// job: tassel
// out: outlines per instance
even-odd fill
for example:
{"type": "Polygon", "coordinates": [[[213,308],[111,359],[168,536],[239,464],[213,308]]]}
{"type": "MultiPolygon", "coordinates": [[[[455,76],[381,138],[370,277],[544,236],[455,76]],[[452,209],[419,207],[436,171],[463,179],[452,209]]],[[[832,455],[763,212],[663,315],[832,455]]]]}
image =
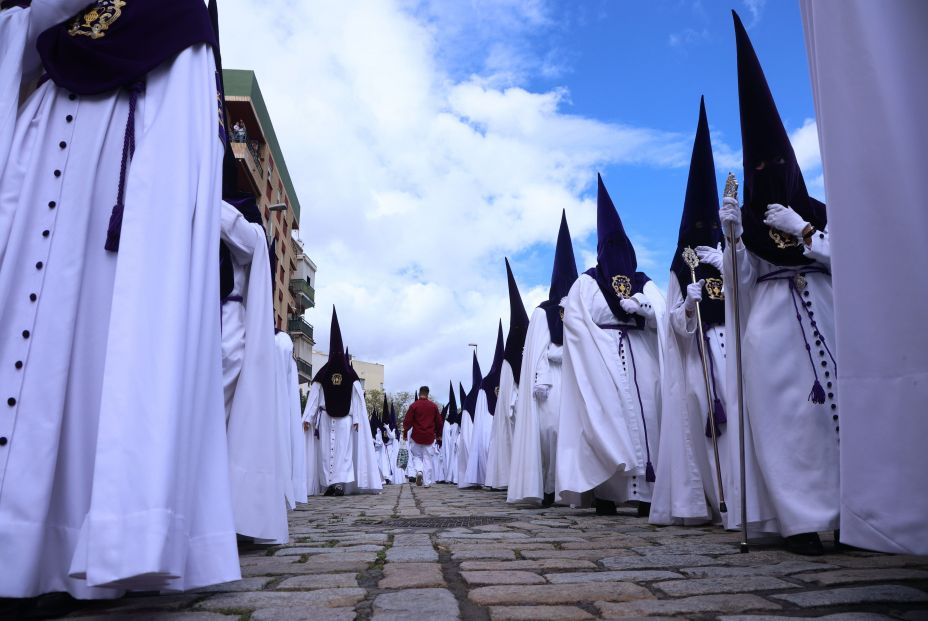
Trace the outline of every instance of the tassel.
{"type": "Polygon", "coordinates": [[[649,460],[646,465],[646,474],[645,478],[648,483],[655,483],[656,479],[655,473],[651,462],[649,460]]]}
{"type": "Polygon", "coordinates": [[[824,404],[826,399],[826,395],[824,390],[817,378],[814,383],[811,391],[809,397],[809,401],[815,404],[824,404]]]}
{"type": "Polygon", "coordinates": [[[111,252],[118,252],[120,239],[123,216],[123,204],[117,203],[113,208],[109,222],[105,244],[105,250],[111,252]]]}
{"type": "MultiPolygon", "coordinates": [[[[727,424],[727,418],[724,409],[720,400],[716,398],[714,401],[714,413],[716,432],[716,436],[719,437],[724,433],[722,426],[727,424]]],[[[712,437],[711,426],[708,413],[705,430],[705,435],[708,439],[712,437]]]]}

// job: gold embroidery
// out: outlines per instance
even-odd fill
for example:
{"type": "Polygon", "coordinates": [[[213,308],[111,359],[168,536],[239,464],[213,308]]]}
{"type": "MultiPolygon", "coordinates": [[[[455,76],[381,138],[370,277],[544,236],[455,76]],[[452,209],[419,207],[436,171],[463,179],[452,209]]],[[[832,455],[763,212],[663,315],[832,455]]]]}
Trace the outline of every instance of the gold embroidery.
{"type": "Polygon", "coordinates": [[[632,289],[632,285],[629,277],[622,275],[616,275],[612,277],[612,286],[616,293],[616,295],[620,298],[626,299],[631,297],[632,289]]]}
{"type": "Polygon", "coordinates": [[[786,249],[792,247],[796,247],[801,245],[801,243],[798,239],[791,235],[786,234],[774,228],[769,228],[769,235],[779,249],[786,249]]]}
{"type": "Polygon", "coordinates": [[[499,396],[499,392],[500,390],[499,386],[496,386],[494,390],[495,392],[495,396],[497,397],[499,396]]]}
{"type": "Polygon", "coordinates": [[[342,379],[343,381],[342,375],[338,373],[334,373],[331,378],[331,381],[334,386],[340,386],[342,383],[342,379]]]}
{"type": "Polygon", "coordinates": [[[70,36],[87,36],[93,39],[103,38],[108,27],[121,16],[122,9],[126,4],[127,0],[97,0],[95,4],[87,9],[75,19],[68,31],[70,36]]]}
{"type": "Polygon", "coordinates": [[[563,322],[565,315],[565,310],[563,307],[559,307],[559,315],[562,322],[563,322]]]}
{"type": "Polygon", "coordinates": [[[712,300],[724,300],[723,280],[716,278],[706,278],[705,286],[708,297],[712,300]]]}

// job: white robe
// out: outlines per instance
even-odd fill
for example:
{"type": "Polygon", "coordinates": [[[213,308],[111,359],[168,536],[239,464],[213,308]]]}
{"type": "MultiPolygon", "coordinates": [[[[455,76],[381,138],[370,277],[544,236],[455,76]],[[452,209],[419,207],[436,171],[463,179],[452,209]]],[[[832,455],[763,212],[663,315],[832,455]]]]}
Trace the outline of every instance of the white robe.
{"type": "Polygon", "coordinates": [[[923,200],[928,190],[923,164],[928,128],[922,117],[928,106],[928,90],[923,63],[914,59],[928,57],[927,4],[918,1],[877,3],[856,0],[801,2],[828,202],[839,207],[829,214],[829,227],[835,232],[833,263],[837,348],[842,381],[838,387],[841,421],[841,540],[852,545],[890,553],[928,554],[928,495],[923,473],[928,472],[928,456],[923,442],[928,435],[928,338],[922,317],[928,298],[924,285],[924,267],[928,262],[924,233],[928,228],[923,200]],[[877,305],[861,303],[861,288],[877,282],[877,305]]]}
{"type": "Polygon", "coordinates": [[[650,502],[653,483],[646,482],[646,467],[648,452],[655,471],[659,463],[660,416],[662,404],[661,370],[663,366],[661,343],[667,338],[663,296],[653,282],[646,283],[643,292],[635,295],[640,303],[650,304],[656,316],[641,329],[601,329],[618,323],[595,280],[583,273],[574,284],[564,303],[564,366],[561,395],[561,416],[558,435],[557,494],[564,501],[578,504],[587,502],[580,495],[593,490],[597,497],[617,502],[636,501],[650,502]]]}
{"type": "Polygon", "coordinates": [[[352,387],[353,392],[349,412],[346,416],[336,418],[326,414],[324,393],[318,381],[312,383],[303,416],[304,423],[310,423],[305,433],[307,438],[307,484],[310,495],[319,494],[331,485],[342,484],[346,494],[382,490],[380,472],[369,427],[363,391],[357,380],[352,387]],[[319,437],[314,436],[318,429],[319,437]]]}
{"type": "Polygon", "coordinates": [[[487,455],[490,442],[490,438],[493,422],[493,417],[488,410],[488,401],[485,391],[481,388],[476,401],[474,422],[466,467],[462,481],[462,485],[466,487],[482,487],[485,483],[487,455]]]}
{"type": "Polygon", "coordinates": [[[457,440],[459,433],[460,426],[457,424],[446,424],[443,427],[443,438],[442,447],[444,463],[444,472],[443,477],[445,482],[456,484],[458,480],[457,469],[457,440]]]}
{"type": "Polygon", "coordinates": [[[469,454],[474,426],[474,422],[471,418],[470,414],[467,410],[463,410],[461,414],[461,420],[460,427],[456,443],[456,463],[455,465],[457,477],[456,481],[459,488],[471,487],[465,481],[465,474],[469,459],[469,454]]]}
{"type": "MultiPolygon", "coordinates": [[[[728,423],[719,427],[718,443],[723,485],[728,512],[719,514],[719,495],[714,452],[711,439],[705,436],[708,408],[703,367],[699,349],[696,316],[687,317],[683,306],[684,298],[675,275],[671,272],[667,298],[669,328],[664,350],[664,375],[662,380],[667,401],[662,412],[660,446],[660,461],[657,468],[649,521],[653,524],[695,524],[710,521],[720,521],[725,528],[736,529],[740,522],[740,500],[735,492],[739,477],[738,417],[736,409],[728,401],[728,385],[726,355],[734,345],[726,340],[726,326],[707,326],[705,332],[708,341],[707,350],[711,362],[709,370],[713,378],[710,389],[724,406],[728,423]]],[[[748,498],[749,523],[756,524],[770,520],[773,511],[755,493],[748,498]]],[[[751,489],[759,485],[752,446],[745,448],[751,489]]]]}
{"type": "Polygon", "coordinates": [[[501,368],[499,393],[491,431],[491,436],[487,459],[485,485],[494,489],[503,489],[508,487],[509,481],[509,473],[512,445],[513,412],[518,394],[518,387],[514,380],[512,369],[508,361],[504,360],[501,368]]]}
{"type": "MultiPolygon", "coordinates": [[[[13,138],[19,101],[23,67],[23,56],[28,38],[30,8],[13,7],[0,12],[0,171],[4,170],[13,138]]],[[[0,225],[0,231],[5,229],[0,225]]]]}
{"type": "Polygon", "coordinates": [[[560,414],[563,347],[552,344],[545,311],[537,307],[531,316],[523,356],[523,363],[519,385],[525,393],[516,402],[507,494],[507,502],[533,501],[541,502],[545,493],[554,493],[557,456],[557,438],[560,414]],[[547,386],[547,398],[539,398],[535,393],[535,387],[547,386]]]}
{"type": "MultiPolygon", "coordinates": [[[[18,404],[0,418],[0,435],[10,440],[0,453],[0,566],[17,570],[0,572],[0,597],[25,597],[62,590],[80,598],[116,596],[119,588],[179,591],[240,578],[230,496],[220,357],[218,258],[221,159],[213,53],[206,45],[196,45],[149,72],[136,112],[136,152],[127,172],[125,208],[118,254],[103,250],[119,172],[129,100],[124,93],[74,98],[48,81],[27,99],[18,114],[8,162],[0,174],[0,327],[0,361],[22,360],[23,368],[2,364],[0,385],[18,404]]],[[[77,12],[86,2],[36,3],[31,10],[30,37],[77,12]]]]}
{"type": "Polygon", "coordinates": [[[305,443],[302,432],[298,373],[293,354],[293,341],[286,332],[281,331],[276,334],[275,339],[277,349],[276,368],[277,402],[282,421],[282,454],[285,450],[289,458],[286,464],[285,477],[289,477],[287,498],[290,509],[295,508],[296,503],[307,503],[306,486],[305,443]]]}
{"type": "MultiPolygon", "coordinates": [[[[759,478],[749,481],[747,493],[759,496],[759,505],[772,507],[774,518],[761,524],[749,524],[749,528],[788,536],[808,532],[828,531],[838,527],[839,485],[837,416],[835,367],[824,344],[834,353],[834,319],[831,278],[828,274],[810,273],[805,276],[806,288],[799,297],[812,313],[824,342],[816,337],[805,313],[801,311],[803,329],[810,345],[814,368],[810,363],[787,280],[774,280],[758,283],[756,278],[780,269],[749,252],[739,240],[737,249],[740,274],[743,376],[745,401],[746,441],[751,443],[759,469],[759,478]],[[814,404],[808,399],[814,380],[813,367],[827,395],[826,404],[814,404]]],[[[727,357],[729,402],[733,404],[732,415],[737,416],[735,355],[727,357]]],[[[730,252],[725,251],[723,269],[726,300],[733,309],[730,252]]],[[[816,236],[807,255],[818,258],[827,253],[827,240],[816,236]]],[[[739,484],[732,481],[733,500],[740,493],[739,484]]],[[[733,517],[740,517],[736,503],[733,517]]]]}
{"type": "Polygon", "coordinates": [[[230,477],[236,533],[257,539],[285,543],[289,537],[286,507],[287,486],[284,477],[280,440],[285,428],[280,418],[275,369],[279,364],[274,332],[268,250],[262,226],[247,222],[240,212],[230,205],[222,203],[220,236],[229,249],[233,267],[234,283],[231,295],[243,296],[244,302],[229,301],[222,305],[222,345],[230,477]]]}

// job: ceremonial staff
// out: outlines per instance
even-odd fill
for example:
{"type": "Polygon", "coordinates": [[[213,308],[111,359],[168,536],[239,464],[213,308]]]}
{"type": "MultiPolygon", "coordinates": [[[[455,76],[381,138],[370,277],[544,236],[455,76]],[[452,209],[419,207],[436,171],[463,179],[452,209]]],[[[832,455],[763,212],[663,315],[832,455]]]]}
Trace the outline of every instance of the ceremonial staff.
{"type": "MultiPolygon", "coordinates": [[[[729,224],[728,237],[728,247],[730,252],[732,268],[732,273],[729,277],[733,294],[735,334],[735,350],[739,431],[740,500],[741,528],[742,538],[740,544],[740,552],[745,553],[749,552],[747,529],[747,500],[746,489],[745,438],[742,359],[741,336],[740,298],[739,291],[739,271],[735,237],[733,224],[729,224]]],[[[723,194],[725,198],[738,199],[738,182],[733,174],[729,172],[723,194]]]]}
{"type": "MultiPolygon", "coordinates": [[[[727,513],[719,455],[714,399],[711,390],[708,362],[704,331],[699,301],[695,306],[698,331],[699,350],[702,361],[704,381],[708,407],[709,424],[715,459],[715,466],[719,495],[719,513],[727,513]]],[[[690,268],[692,282],[696,285],[697,281],[695,270],[699,263],[698,254],[690,247],[686,247],[682,253],[682,259],[690,268]]]]}

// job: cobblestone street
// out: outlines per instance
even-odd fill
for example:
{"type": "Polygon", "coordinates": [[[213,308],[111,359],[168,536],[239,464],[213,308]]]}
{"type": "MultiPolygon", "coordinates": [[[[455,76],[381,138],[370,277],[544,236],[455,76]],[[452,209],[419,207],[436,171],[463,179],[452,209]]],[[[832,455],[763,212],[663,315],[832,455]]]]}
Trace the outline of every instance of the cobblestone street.
{"type": "Polygon", "coordinates": [[[823,617],[836,621],[895,618],[910,621],[928,619],[928,558],[881,555],[856,551],[833,553],[830,540],[827,555],[809,560],[774,548],[754,548],[750,554],[738,553],[738,536],[713,528],[658,528],[635,516],[633,509],[621,509],[618,517],[595,517],[591,511],[557,507],[547,509],[506,505],[504,493],[459,489],[443,485],[427,488],[390,485],[382,495],[314,499],[301,510],[291,513],[291,544],[284,546],[245,549],[242,554],[243,581],[176,596],[130,596],[114,602],[86,602],[67,616],[85,621],[125,619],[168,621],[324,621],[426,619],[567,620],[657,617],[766,621],[789,617],[823,617]]]}

